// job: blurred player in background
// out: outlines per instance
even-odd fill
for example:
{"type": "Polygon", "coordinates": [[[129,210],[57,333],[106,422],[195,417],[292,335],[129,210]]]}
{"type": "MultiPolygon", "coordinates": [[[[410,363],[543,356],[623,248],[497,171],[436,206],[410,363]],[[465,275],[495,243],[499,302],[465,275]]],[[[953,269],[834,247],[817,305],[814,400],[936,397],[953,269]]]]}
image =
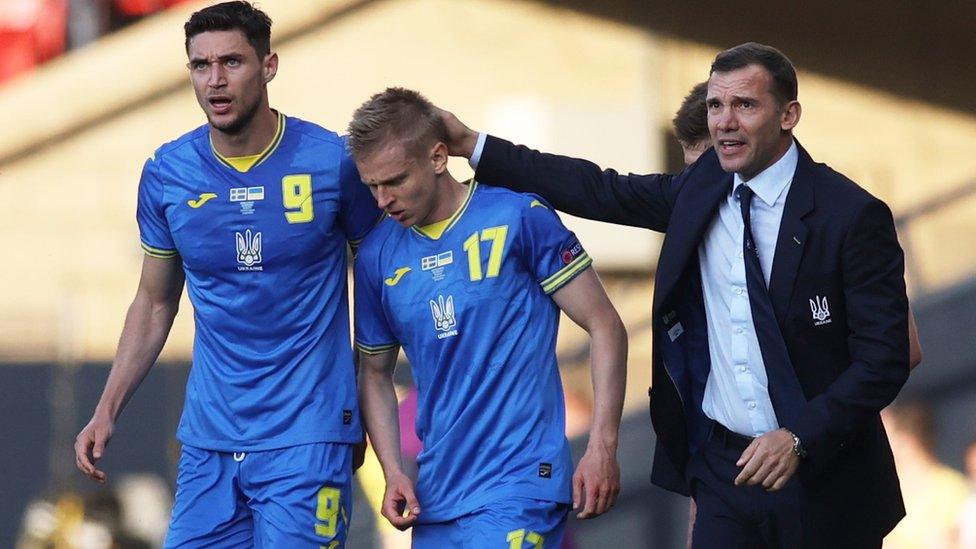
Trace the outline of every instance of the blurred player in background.
{"type": "Polygon", "coordinates": [[[183,444],[175,502],[166,546],[343,547],[351,505],[352,446],[361,439],[347,311],[347,245],[366,235],[380,215],[337,134],[269,108],[267,85],[275,76],[279,57],[270,50],[270,17],[245,2],[226,2],[195,12],[185,26],[190,81],[209,123],[159,148],[145,164],[139,187],[137,217],[145,256],[139,288],[127,315],[111,374],[90,423],[78,435],[75,447],[78,468],[101,483],[107,475],[97,468],[121,411],[158,356],[169,333],[185,282],[194,308],[196,332],[184,410],[177,435],[183,444]]]}
{"type": "Polygon", "coordinates": [[[619,467],[615,456],[625,381],[626,332],[577,238],[562,225],[556,213],[536,197],[455,180],[448,171],[444,126],[433,106],[417,92],[393,87],[374,96],[355,112],[349,131],[349,146],[364,181],[388,216],[364,241],[356,261],[356,343],[361,352],[360,393],[368,432],[387,479],[383,513],[397,528],[413,527],[413,547],[558,547],[571,501],[582,519],[600,515],[612,507],[619,490],[619,467]],[[554,350],[560,309],[590,334],[595,407],[588,448],[574,475],[565,431],[564,398],[554,350]],[[417,432],[423,442],[416,492],[401,468],[396,400],[391,376],[401,344],[410,362],[418,391],[417,432]]]}
{"type": "Polygon", "coordinates": [[[964,467],[969,486],[969,493],[964,503],[958,519],[959,549],[976,549],[976,439],[973,439],[969,444],[964,455],[964,467]]]}
{"type": "Polygon", "coordinates": [[[921,401],[895,401],[881,413],[893,452],[901,486],[905,494],[906,516],[885,538],[884,547],[891,549],[930,549],[955,547],[958,534],[958,520],[968,493],[968,484],[964,476],[952,468],[942,463],[935,454],[937,428],[931,409],[921,401]]]}
{"type": "Polygon", "coordinates": [[[707,81],[695,85],[682,102],[672,121],[673,129],[677,140],[682,149],[684,164],[688,166],[694,163],[702,153],[712,146],[712,142],[707,123],[707,113],[705,101],[707,93],[707,81]]]}

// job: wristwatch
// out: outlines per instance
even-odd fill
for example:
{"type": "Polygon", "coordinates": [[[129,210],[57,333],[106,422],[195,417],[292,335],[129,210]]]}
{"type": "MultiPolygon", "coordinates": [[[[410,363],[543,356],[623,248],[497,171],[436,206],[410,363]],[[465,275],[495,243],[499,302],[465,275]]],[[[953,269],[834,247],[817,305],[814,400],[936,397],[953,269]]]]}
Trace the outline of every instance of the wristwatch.
{"type": "Polygon", "coordinates": [[[791,436],[793,440],[793,453],[802,459],[807,457],[807,452],[802,443],[797,435],[790,431],[787,431],[791,436]]]}

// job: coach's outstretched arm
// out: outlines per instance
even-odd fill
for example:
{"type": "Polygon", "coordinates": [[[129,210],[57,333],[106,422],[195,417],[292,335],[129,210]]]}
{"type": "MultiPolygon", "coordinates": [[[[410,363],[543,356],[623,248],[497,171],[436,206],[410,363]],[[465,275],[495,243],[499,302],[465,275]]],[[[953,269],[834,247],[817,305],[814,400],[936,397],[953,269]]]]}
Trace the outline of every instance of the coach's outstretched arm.
{"type": "Polygon", "coordinates": [[[384,474],[386,487],[381,509],[382,514],[396,529],[405,530],[413,525],[421,511],[412,482],[403,471],[400,447],[399,413],[393,378],[399,347],[375,354],[360,351],[359,394],[361,410],[368,435],[384,474]],[[403,509],[410,511],[404,516],[403,509]]]}
{"type": "Polygon", "coordinates": [[[553,294],[554,301],[570,318],[591,335],[590,363],[594,397],[592,424],[587,448],[577,467],[573,480],[573,509],[582,509],[576,516],[583,519],[599,516],[614,505],[620,490],[620,473],[616,455],[626,379],[626,366],[628,342],[625,327],[611,303],[595,271],[591,268],[586,270],[553,294]]]}
{"type": "MultiPolygon", "coordinates": [[[[557,209],[575,215],[600,221],[646,228],[661,232],[665,231],[679,190],[686,178],[665,174],[638,175],[632,174],[621,174],[612,169],[602,170],[595,164],[585,160],[540,152],[492,136],[479,134],[462,123],[450,112],[439,110],[447,130],[448,147],[452,155],[467,157],[476,168],[476,177],[480,182],[540,195],[557,209]]],[[[715,170],[718,177],[723,174],[713,153],[688,170],[703,169],[715,170]]]]}
{"type": "Polygon", "coordinates": [[[128,310],[112,368],[105,387],[91,419],[78,435],[75,442],[76,464],[79,469],[95,481],[106,483],[107,475],[94,466],[103,455],[106,446],[113,434],[115,422],[128,401],[155,362],[165,343],[178,310],[185,277],[180,256],[164,259],[145,255],[140,280],[135,297],[128,310]]]}

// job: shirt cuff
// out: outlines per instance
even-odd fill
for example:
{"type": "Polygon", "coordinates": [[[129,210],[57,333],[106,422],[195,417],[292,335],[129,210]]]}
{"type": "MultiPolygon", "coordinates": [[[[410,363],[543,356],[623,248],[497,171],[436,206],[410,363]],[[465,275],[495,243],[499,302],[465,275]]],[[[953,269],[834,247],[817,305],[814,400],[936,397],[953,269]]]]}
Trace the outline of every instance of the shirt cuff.
{"type": "Polygon", "coordinates": [[[476,145],[468,162],[471,168],[476,171],[486,142],[487,134],[480,131],[476,145]]]}

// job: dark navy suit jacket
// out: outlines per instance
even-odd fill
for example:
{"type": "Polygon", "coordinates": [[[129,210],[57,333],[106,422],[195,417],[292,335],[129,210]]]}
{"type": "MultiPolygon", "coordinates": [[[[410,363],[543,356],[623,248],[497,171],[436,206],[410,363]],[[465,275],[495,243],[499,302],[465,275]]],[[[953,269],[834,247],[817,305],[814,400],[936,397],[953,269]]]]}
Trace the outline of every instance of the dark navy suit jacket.
{"type": "MultiPolygon", "coordinates": [[[[842,175],[812,159],[800,146],[798,164],[783,213],[769,284],[769,293],[795,376],[807,401],[793,407],[800,411],[786,421],[777,413],[780,423],[798,436],[809,452],[797,475],[804,496],[806,531],[825,540],[841,538],[881,539],[905,513],[889,444],[878,412],[892,401],[908,377],[907,300],[903,275],[903,257],[889,207],[842,175]]],[[[678,175],[624,175],[583,160],[542,153],[488,136],[475,176],[479,181],[541,195],[556,208],[576,216],[665,232],[656,274],[653,307],[653,353],[650,413],[658,437],[651,481],[667,489],[689,495],[689,485],[685,470],[690,455],[707,435],[708,423],[700,408],[710,364],[697,249],[720,204],[732,187],[732,174],[723,172],[713,149],[678,175]]],[[[775,409],[778,395],[771,394],[775,409]]]]}

